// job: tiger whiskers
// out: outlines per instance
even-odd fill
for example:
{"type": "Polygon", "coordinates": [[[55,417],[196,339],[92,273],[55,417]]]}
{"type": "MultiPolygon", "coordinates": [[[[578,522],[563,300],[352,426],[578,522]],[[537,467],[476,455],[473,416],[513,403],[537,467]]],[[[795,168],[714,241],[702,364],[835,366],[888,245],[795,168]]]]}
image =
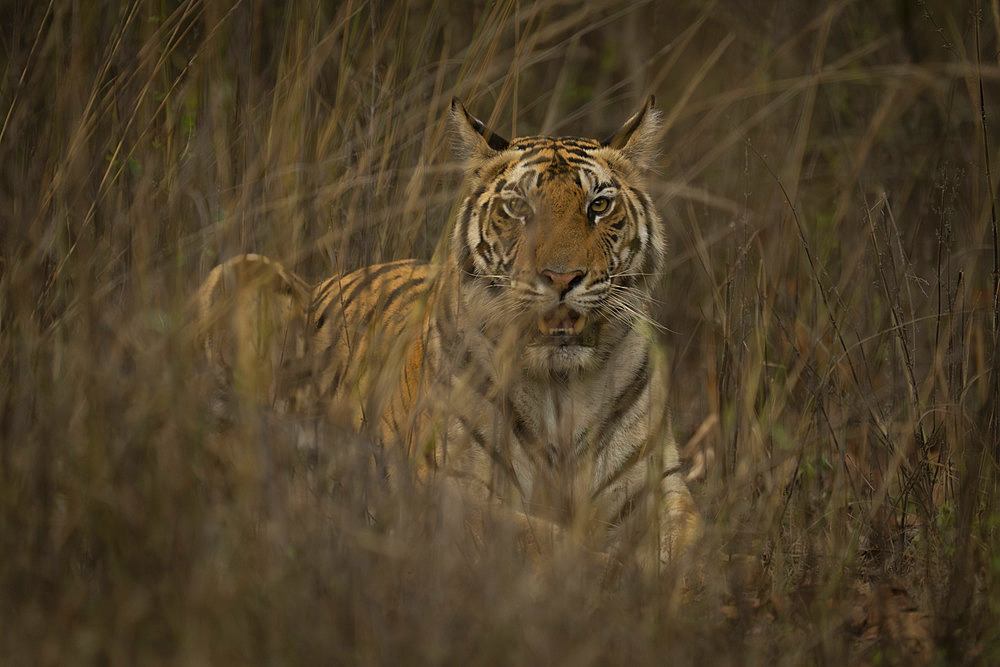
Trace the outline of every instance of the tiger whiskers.
{"type": "Polygon", "coordinates": [[[612,283],[609,289],[612,291],[627,294],[628,296],[633,297],[641,303],[662,305],[664,302],[655,298],[647,292],[638,288],[612,283]]]}
{"type": "Polygon", "coordinates": [[[639,304],[631,303],[611,290],[605,302],[599,304],[596,310],[607,318],[615,320],[627,326],[633,326],[635,322],[642,322],[659,331],[675,333],[649,316],[639,304]]]}
{"type": "Polygon", "coordinates": [[[626,272],[612,273],[607,276],[612,279],[625,277],[660,278],[666,274],[663,272],[651,272],[627,271],[626,272]]]}

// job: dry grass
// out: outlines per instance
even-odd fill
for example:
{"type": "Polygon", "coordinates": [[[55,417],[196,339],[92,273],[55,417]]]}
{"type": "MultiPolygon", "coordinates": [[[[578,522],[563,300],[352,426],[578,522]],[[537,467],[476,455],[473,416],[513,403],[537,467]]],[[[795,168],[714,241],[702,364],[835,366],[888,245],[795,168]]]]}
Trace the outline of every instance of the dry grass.
{"type": "Polygon", "coordinates": [[[664,3],[518,1],[459,6],[437,1],[300,3],[136,2],[104,5],[54,1],[5,3],[0,11],[0,532],[0,654],[5,664],[330,663],[769,664],[1000,661],[1000,488],[997,183],[1000,11],[996,1],[813,4],[782,0],[664,3]],[[454,93],[506,135],[543,132],[604,136],[651,91],[669,120],[654,193],[667,222],[672,251],[658,312],[673,370],[675,425],[689,460],[710,462],[693,489],[710,527],[703,544],[659,579],[591,577],[575,556],[532,564],[500,538],[484,545],[469,539],[435,487],[381,484],[370,444],[349,433],[330,434],[318,460],[302,460],[295,425],[247,402],[231,430],[215,430],[204,368],[191,346],[189,298],[212,264],[243,251],[267,253],[313,279],[375,261],[433,254],[449,218],[459,176],[444,136],[444,110],[454,93]]]}

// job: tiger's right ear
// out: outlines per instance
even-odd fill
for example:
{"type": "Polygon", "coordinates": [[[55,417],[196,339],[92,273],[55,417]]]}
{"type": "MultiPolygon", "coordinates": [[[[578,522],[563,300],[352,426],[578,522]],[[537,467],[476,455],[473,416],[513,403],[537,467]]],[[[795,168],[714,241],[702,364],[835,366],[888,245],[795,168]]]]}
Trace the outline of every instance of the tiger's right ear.
{"type": "Polygon", "coordinates": [[[453,139],[454,150],[457,157],[464,159],[486,160],[509,147],[508,141],[485,126],[483,122],[469,113],[458,98],[452,98],[449,116],[449,123],[453,139]]]}
{"type": "Polygon", "coordinates": [[[603,145],[619,150],[631,161],[642,169],[648,169],[654,164],[661,123],[660,119],[661,113],[655,108],[655,97],[650,95],[646,100],[642,109],[628,119],[622,127],[609,139],[603,142],[603,145]]]}

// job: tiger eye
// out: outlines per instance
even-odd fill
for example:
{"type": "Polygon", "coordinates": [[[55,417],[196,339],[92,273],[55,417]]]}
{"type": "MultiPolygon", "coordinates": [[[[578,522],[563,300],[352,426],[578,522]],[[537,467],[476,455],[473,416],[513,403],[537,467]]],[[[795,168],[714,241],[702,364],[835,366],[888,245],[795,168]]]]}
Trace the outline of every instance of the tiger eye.
{"type": "Polygon", "coordinates": [[[597,197],[590,203],[589,208],[590,213],[595,214],[600,214],[606,212],[610,206],[610,200],[605,197],[597,197]]]}
{"type": "Polygon", "coordinates": [[[507,213],[513,217],[522,218],[526,217],[531,211],[529,204],[523,199],[519,197],[511,197],[504,200],[504,207],[507,213]]]}

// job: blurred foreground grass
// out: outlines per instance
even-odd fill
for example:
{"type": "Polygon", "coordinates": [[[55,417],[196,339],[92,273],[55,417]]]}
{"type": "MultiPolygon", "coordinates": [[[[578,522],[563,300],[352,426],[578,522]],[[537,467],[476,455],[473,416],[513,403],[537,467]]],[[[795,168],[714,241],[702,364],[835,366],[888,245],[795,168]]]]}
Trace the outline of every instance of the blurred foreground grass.
{"type": "Polygon", "coordinates": [[[0,11],[0,623],[0,660],[6,664],[331,663],[762,664],[1000,661],[1000,554],[996,191],[1000,13],[995,2],[648,2],[477,2],[185,2],[83,3],[5,2],[0,11]],[[574,556],[532,564],[515,550],[471,540],[434,486],[386,488],[368,441],[330,428],[318,460],[305,460],[295,446],[297,425],[248,403],[228,431],[214,428],[210,380],[191,344],[189,298],[212,264],[243,251],[267,253],[313,279],[376,261],[431,254],[446,227],[459,176],[444,134],[444,112],[453,94],[504,134],[606,135],[652,91],[668,123],[654,191],[672,242],[657,315],[667,327],[677,435],[698,478],[692,486],[710,528],[703,544],[658,580],[596,577],[574,556]]]}

